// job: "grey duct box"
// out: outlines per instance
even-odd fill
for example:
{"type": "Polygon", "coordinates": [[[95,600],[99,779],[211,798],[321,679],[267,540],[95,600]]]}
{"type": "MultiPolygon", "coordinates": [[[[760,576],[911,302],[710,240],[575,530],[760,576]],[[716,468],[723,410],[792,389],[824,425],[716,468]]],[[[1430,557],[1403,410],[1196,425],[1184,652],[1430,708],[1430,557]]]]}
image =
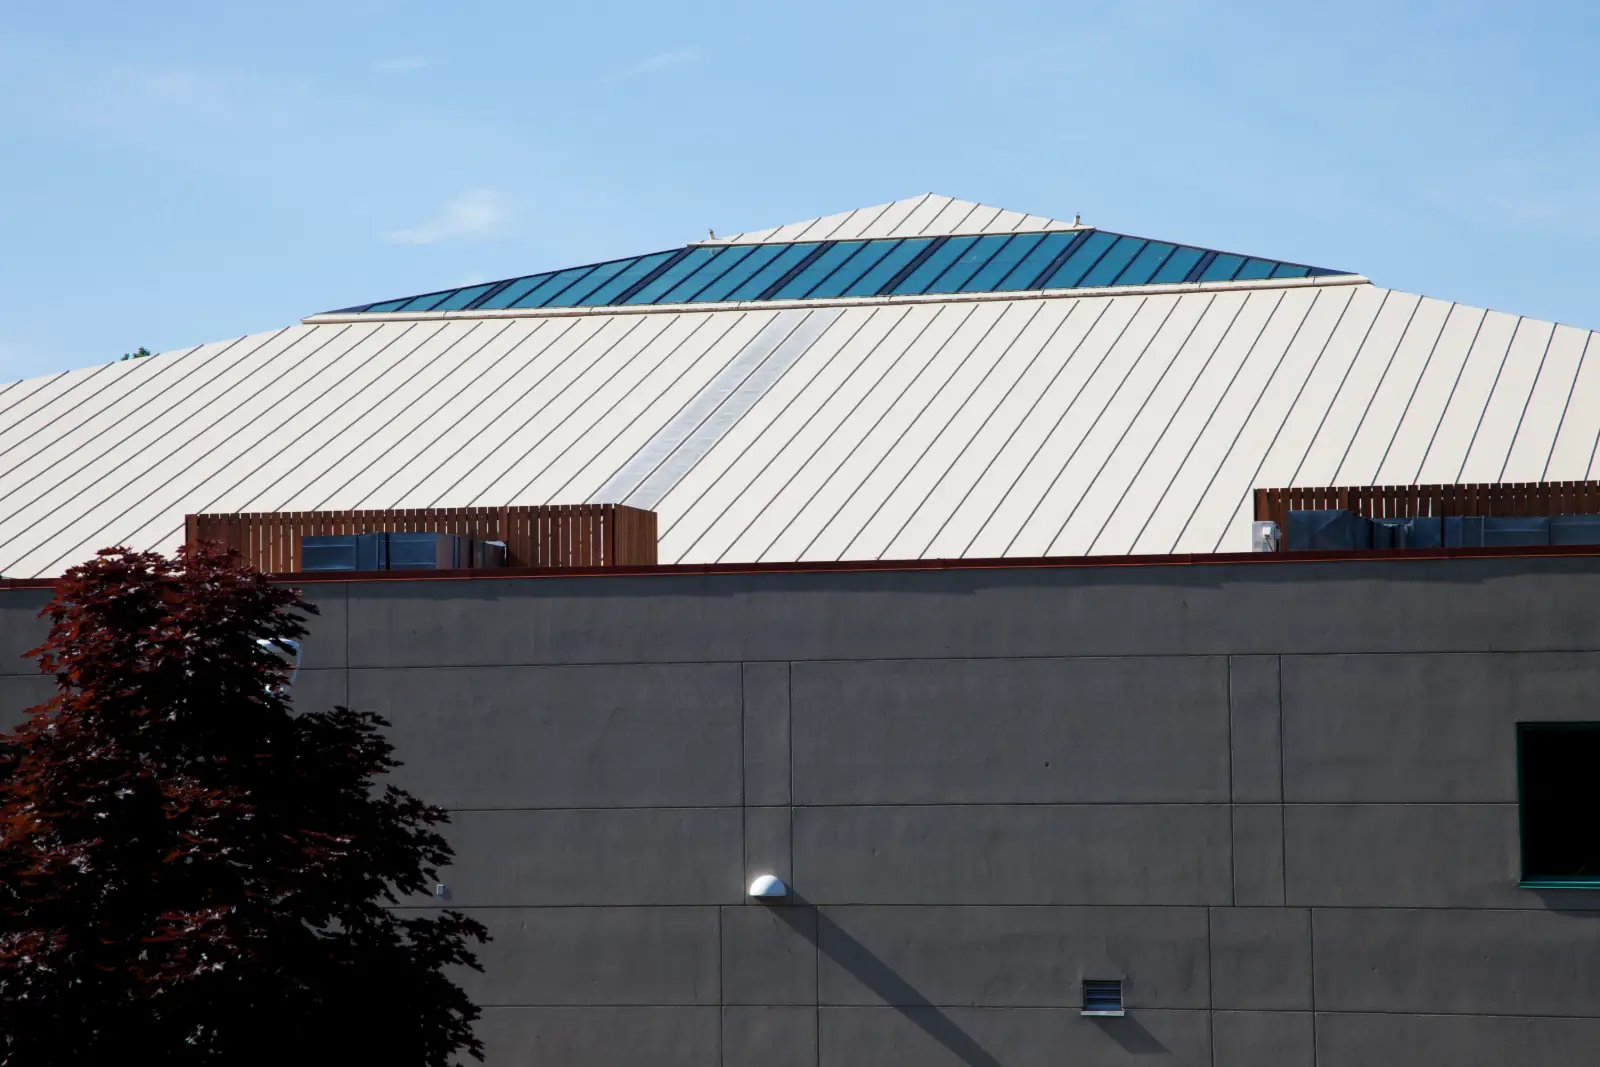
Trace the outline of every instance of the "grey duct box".
{"type": "Polygon", "coordinates": [[[1554,545],[1591,545],[1600,544],[1600,515],[1564,515],[1551,517],[1549,527],[1549,544],[1554,545]]]}
{"type": "Polygon", "coordinates": [[[1443,519],[1444,546],[1449,548],[1464,547],[1482,547],[1484,543],[1484,518],[1480,516],[1450,516],[1443,519]]]}
{"type": "Polygon", "coordinates": [[[1371,518],[1371,548],[1376,549],[1417,549],[1442,547],[1442,523],[1440,518],[1423,516],[1407,518],[1371,518]]]}
{"type": "Polygon", "coordinates": [[[1346,509],[1290,511],[1287,517],[1286,543],[1288,551],[1325,550],[1366,550],[1372,547],[1372,525],[1369,520],[1346,509]]]}
{"type": "Polygon", "coordinates": [[[1483,546],[1488,547],[1529,546],[1545,546],[1550,544],[1550,518],[1542,516],[1519,516],[1515,517],[1486,517],[1483,521],[1483,546]]]}
{"type": "Polygon", "coordinates": [[[388,542],[388,570],[439,570],[458,569],[463,566],[461,538],[455,535],[435,533],[392,533],[386,535],[388,542]]]}
{"type": "Polygon", "coordinates": [[[386,535],[382,534],[346,535],[305,535],[301,541],[301,560],[300,569],[304,571],[379,570],[387,568],[386,535]]]}
{"type": "Polygon", "coordinates": [[[388,532],[354,535],[316,535],[303,537],[301,545],[301,569],[307,571],[429,570],[497,568],[507,566],[507,549],[504,542],[467,539],[454,535],[437,533],[388,532]]]}

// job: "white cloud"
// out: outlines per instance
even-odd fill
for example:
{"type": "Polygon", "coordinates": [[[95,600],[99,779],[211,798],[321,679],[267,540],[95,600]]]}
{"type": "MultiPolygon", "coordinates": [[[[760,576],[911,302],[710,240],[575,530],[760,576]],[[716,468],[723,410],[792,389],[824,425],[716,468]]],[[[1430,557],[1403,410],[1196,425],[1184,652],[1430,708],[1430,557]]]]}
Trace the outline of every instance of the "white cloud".
{"type": "Polygon", "coordinates": [[[369,68],[373,73],[388,74],[400,74],[413,72],[433,65],[433,61],[419,57],[395,57],[373,61],[369,68]]]}
{"type": "Polygon", "coordinates": [[[656,54],[601,79],[602,82],[617,82],[650,76],[697,62],[700,57],[698,50],[684,48],[670,50],[656,54]]]}
{"type": "Polygon", "coordinates": [[[468,191],[446,203],[437,216],[413,228],[391,231],[386,235],[389,240],[399,243],[425,245],[456,237],[484,235],[494,231],[508,215],[502,197],[489,189],[476,189],[468,191]]]}

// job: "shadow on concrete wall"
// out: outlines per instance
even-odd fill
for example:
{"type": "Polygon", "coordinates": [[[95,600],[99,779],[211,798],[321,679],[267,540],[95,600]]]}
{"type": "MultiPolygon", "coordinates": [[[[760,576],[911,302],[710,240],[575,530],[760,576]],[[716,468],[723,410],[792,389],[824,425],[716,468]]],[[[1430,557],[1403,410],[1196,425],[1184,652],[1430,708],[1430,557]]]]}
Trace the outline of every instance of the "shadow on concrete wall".
{"type": "Polygon", "coordinates": [[[784,921],[876,995],[970,1067],[1001,1067],[1000,1062],[944,1013],[863,945],[830,920],[826,914],[797,893],[792,893],[790,902],[815,912],[815,930],[797,920],[792,909],[777,909],[784,921]]]}
{"type": "MultiPolygon", "coordinates": [[[[888,1006],[898,1010],[904,1017],[970,1067],[1002,1067],[999,1060],[874,953],[831,920],[823,910],[792,890],[789,903],[796,906],[775,908],[776,914],[819,952],[861,982],[888,1006]],[[815,925],[805,922],[800,916],[808,912],[815,916],[815,925]]],[[[1170,1050],[1133,1016],[1118,1018],[1093,1018],[1093,1023],[1126,1052],[1135,1055],[1170,1055],[1170,1050]]]]}

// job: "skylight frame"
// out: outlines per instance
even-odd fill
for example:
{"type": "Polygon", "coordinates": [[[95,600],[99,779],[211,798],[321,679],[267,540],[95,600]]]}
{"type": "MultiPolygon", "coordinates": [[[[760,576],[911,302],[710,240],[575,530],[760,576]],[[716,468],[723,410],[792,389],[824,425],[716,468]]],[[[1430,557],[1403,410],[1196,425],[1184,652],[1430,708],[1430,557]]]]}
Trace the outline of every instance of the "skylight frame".
{"type": "Polygon", "coordinates": [[[953,295],[967,293],[1029,292],[1350,276],[1349,272],[1085,228],[1074,230],[1032,230],[1009,234],[971,234],[728,244],[707,243],[350,307],[329,314],[407,314],[434,311],[521,310],[790,300],[953,295]],[[829,267],[807,283],[802,296],[791,290],[814,263],[829,267]],[[1021,257],[1012,262],[1004,254],[1011,247],[1023,248],[1021,257]],[[841,258],[833,254],[841,245],[855,248],[841,258]],[[989,270],[993,263],[1012,264],[1008,270],[989,270]],[[977,264],[967,256],[981,251],[977,264]]]}

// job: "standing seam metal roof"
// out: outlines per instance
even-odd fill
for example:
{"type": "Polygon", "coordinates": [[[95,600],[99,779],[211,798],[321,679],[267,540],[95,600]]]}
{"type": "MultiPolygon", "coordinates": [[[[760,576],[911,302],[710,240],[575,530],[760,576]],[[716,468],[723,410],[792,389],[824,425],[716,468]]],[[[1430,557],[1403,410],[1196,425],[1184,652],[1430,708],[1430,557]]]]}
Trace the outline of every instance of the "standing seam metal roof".
{"type": "MultiPolygon", "coordinates": [[[[1592,478],[1600,423],[1600,357],[1590,332],[1376,287],[1355,276],[943,297],[882,295],[867,300],[322,317],[272,332],[0,387],[0,572],[12,578],[55,574],[107,544],[169,549],[181,540],[185,512],[495,505],[614,500],[659,511],[662,562],[733,562],[1185,552],[1245,549],[1254,486],[1592,478]]],[[[927,196],[893,205],[736,238],[781,243],[898,216],[931,233],[997,210],[927,196]]],[[[1018,217],[1013,227],[1065,227],[1018,217]]]]}

